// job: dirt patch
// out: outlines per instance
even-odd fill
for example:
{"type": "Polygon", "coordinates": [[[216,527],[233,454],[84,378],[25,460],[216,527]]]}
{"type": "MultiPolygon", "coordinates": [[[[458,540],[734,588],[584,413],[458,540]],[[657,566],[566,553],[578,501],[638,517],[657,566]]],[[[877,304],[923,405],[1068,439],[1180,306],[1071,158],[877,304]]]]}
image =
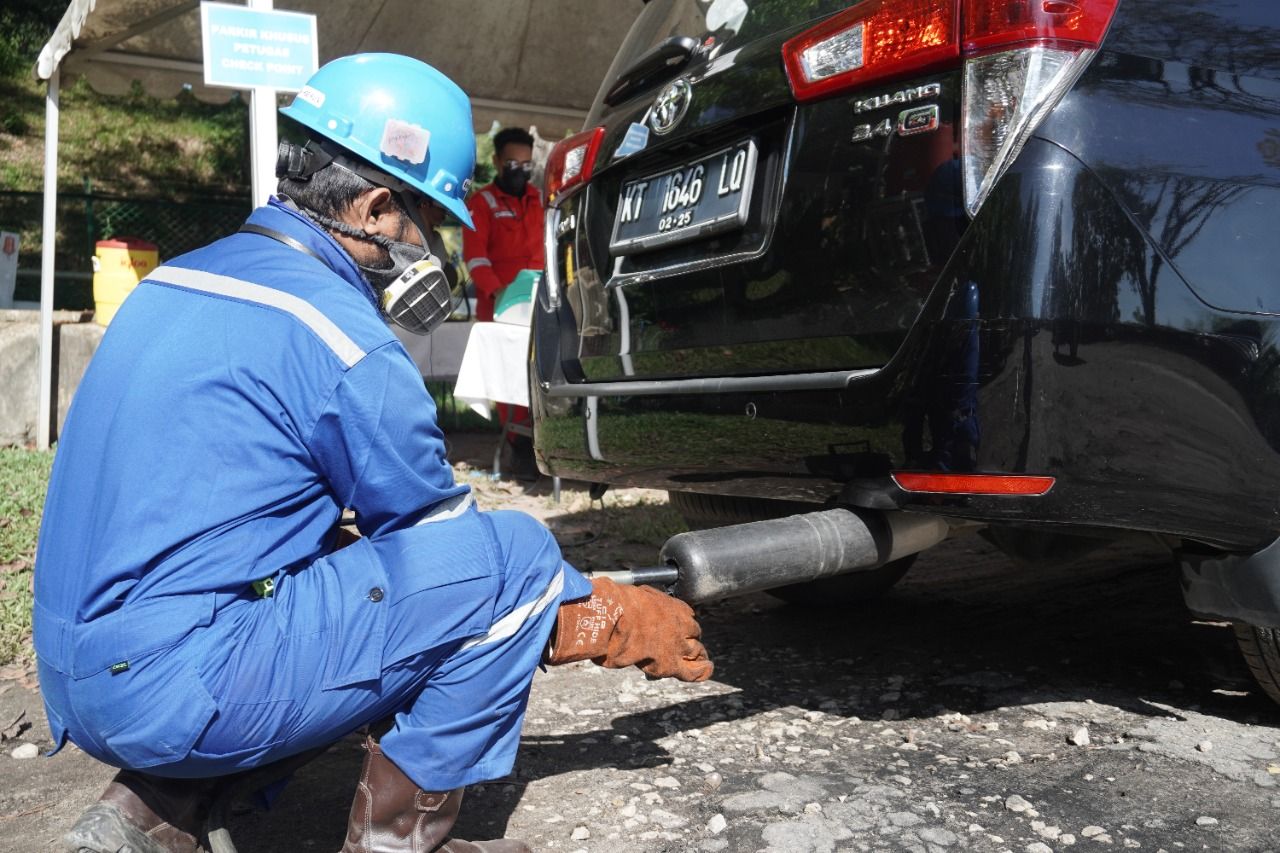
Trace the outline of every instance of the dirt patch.
{"type": "MultiPolygon", "coordinates": [[[[925,553],[903,582],[875,606],[831,612],[787,606],[763,594],[701,607],[707,645],[718,665],[714,680],[698,685],[648,681],[640,673],[576,664],[537,674],[515,773],[469,789],[457,834],[470,838],[520,837],[537,849],[597,853],[894,850],[1062,851],[1067,849],[1264,850],[1280,848],[1280,738],[1276,710],[1253,689],[1225,628],[1188,617],[1167,555],[1141,541],[1109,548],[1075,564],[1046,572],[1016,566],[973,535],[925,553]]],[[[625,489],[592,502],[581,484],[566,484],[561,504],[551,502],[549,481],[526,485],[490,480],[483,467],[495,440],[486,436],[455,440],[459,477],[472,483],[483,507],[523,509],[555,528],[569,559],[584,569],[645,564],[679,523],[659,493],[625,489]]],[[[0,757],[0,851],[49,851],[77,813],[95,798],[112,772],[71,747],[52,759],[0,757]]],[[[338,849],[361,758],[357,740],[349,738],[300,771],[273,811],[238,814],[233,829],[242,853],[338,849]]],[[[19,740],[49,746],[37,693],[12,680],[0,684],[0,727],[24,710],[34,725],[19,740]]]]}

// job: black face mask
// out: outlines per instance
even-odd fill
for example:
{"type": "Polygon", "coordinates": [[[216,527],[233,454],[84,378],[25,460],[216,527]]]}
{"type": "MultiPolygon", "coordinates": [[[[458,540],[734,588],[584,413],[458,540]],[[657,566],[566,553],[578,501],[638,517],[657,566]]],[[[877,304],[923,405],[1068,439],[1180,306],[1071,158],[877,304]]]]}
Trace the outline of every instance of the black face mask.
{"type": "Polygon", "coordinates": [[[515,196],[522,196],[525,192],[530,175],[522,168],[504,166],[500,174],[495,181],[503,191],[515,196]]]}

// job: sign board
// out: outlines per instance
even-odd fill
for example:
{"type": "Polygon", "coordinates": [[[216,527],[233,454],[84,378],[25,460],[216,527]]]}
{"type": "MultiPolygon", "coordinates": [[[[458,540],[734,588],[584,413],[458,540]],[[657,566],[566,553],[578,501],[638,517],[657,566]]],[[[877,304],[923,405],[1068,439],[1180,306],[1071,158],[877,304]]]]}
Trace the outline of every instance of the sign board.
{"type": "Polygon", "coordinates": [[[13,307],[13,298],[16,281],[20,240],[18,233],[4,231],[0,231],[0,309],[5,309],[13,307]]]}
{"type": "Polygon", "coordinates": [[[266,88],[297,92],[318,68],[318,42],[315,16],[297,12],[259,10],[218,2],[201,2],[204,79],[205,85],[241,89],[266,88]]]}

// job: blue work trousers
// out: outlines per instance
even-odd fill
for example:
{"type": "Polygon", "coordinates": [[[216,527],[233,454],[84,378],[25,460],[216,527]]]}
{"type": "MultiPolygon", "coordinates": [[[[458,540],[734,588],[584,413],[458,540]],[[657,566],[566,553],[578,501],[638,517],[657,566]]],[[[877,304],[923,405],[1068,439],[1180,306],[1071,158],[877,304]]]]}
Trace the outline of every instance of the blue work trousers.
{"type": "Polygon", "coordinates": [[[56,706],[71,709],[64,722],[73,741],[101,761],[170,777],[212,777],[262,765],[336,740],[367,723],[394,716],[394,726],[381,740],[384,753],[424,790],[443,791],[506,775],[512,769],[532,679],[561,602],[590,594],[590,584],[565,561],[547,528],[518,512],[479,512],[471,508],[457,517],[363,540],[278,579],[273,597],[235,600],[174,646],[131,662],[126,671],[75,679],[41,668],[56,706]]]}

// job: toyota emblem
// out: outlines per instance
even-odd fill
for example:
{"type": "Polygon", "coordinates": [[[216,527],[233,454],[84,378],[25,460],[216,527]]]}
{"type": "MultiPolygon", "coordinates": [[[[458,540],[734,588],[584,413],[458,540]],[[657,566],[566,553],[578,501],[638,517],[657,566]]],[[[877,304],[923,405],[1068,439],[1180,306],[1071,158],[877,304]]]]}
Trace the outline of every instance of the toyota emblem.
{"type": "Polygon", "coordinates": [[[681,78],[674,81],[665,87],[656,99],[649,112],[649,125],[657,134],[667,134],[680,122],[688,108],[692,97],[691,87],[686,79],[681,78]]]}

